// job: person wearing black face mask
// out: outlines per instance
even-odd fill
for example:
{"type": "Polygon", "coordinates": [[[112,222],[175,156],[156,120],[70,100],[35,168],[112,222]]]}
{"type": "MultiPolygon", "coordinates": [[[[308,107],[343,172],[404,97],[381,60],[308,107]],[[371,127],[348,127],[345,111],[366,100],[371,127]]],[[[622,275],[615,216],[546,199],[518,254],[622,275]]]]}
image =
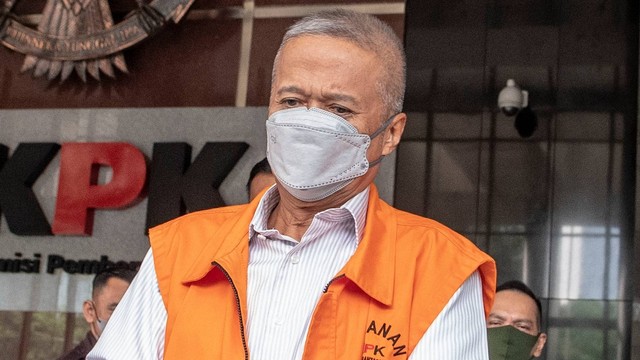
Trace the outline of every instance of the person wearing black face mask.
{"type": "Polygon", "coordinates": [[[521,282],[514,280],[505,283],[497,287],[494,304],[487,321],[490,360],[525,360],[540,356],[546,342],[547,335],[541,332],[541,303],[531,289],[521,282]]]}
{"type": "Polygon", "coordinates": [[[70,351],[57,360],[83,360],[93,347],[102,333],[110,317],[129,286],[134,277],[136,272],[127,267],[111,267],[97,273],[92,282],[92,299],[84,301],[83,306],[83,316],[89,325],[90,329],[87,333],[85,339],[70,351]]]}

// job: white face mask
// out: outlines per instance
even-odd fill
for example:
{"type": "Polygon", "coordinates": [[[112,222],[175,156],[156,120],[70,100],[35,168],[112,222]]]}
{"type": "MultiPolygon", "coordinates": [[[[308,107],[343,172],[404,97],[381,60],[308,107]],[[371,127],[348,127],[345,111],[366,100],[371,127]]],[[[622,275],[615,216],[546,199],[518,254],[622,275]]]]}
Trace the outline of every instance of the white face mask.
{"type": "Polygon", "coordinates": [[[98,327],[100,330],[100,335],[103,332],[106,326],[107,322],[106,320],[100,320],[99,318],[95,318],[97,319],[97,323],[98,327]]]}
{"type": "Polygon", "coordinates": [[[336,114],[317,108],[298,107],[279,111],[272,114],[266,122],[267,136],[267,158],[274,174],[290,194],[300,200],[309,202],[324,199],[343,188],[356,178],[365,174],[369,168],[380,162],[382,157],[370,162],[366,159],[366,153],[372,139],[384,131],[390,124],[394,116],[385,121],[372,135],[362,134],[350,123],[336,114]]]}
{"type": "Polygon", "coordinates": [[[99,330],[98,335],[99,336],[101,335],[105,328],[107,323],[107,320],[101,320],[98,315],[97,312],[97,307],[94,301],[90,302],[92,303],[93,308],[96,315],[96,323],[99,330]]]}

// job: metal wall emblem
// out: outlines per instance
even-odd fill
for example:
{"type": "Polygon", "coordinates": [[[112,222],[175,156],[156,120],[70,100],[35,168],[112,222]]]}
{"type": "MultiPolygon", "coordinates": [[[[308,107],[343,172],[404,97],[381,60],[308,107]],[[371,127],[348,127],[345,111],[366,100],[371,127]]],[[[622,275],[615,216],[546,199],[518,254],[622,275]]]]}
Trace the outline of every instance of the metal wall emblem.
{"type": "Polygon", "coordinates": [[[108,0],[47,0],[37,30],[22,24],[12,11],[18,0],[0,0],[0,43],[11,49],[26,55],[21,72],[32,71],[35,77],[46,76],[50,80],[60,77],[61,81],[65,81],[74,70],[82,80],[86,81],[87,73],[99,81],[101,73],[114,78],[114,68],[126,73],[127,69],[124,57],[121,51],[143,40],[161,29],[168,20],[178,23],[195,0],[154,0],[147,4],[144,0],[136,0],[137,8],[118,23],[114,24],[108,0]]]}

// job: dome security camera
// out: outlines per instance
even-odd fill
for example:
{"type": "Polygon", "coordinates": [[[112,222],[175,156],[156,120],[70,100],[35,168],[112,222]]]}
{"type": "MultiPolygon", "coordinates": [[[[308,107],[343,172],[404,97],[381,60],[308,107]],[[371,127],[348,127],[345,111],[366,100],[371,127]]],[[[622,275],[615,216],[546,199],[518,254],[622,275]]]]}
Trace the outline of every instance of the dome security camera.
{"type": "Polygon", "coordinates": [[[515,116],[522,108],[526,108],[528,105],[528,91],[520,89],[513,79],[508,79],[505,87],[500,92],[498,96],[498,106],[506,116],[515,116]]]}

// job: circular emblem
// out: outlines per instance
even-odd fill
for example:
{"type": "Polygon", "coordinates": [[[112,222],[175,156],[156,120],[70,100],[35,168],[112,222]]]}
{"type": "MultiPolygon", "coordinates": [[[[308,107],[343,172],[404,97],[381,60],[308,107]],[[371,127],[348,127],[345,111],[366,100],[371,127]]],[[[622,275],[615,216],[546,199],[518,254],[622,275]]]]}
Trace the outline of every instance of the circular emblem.
{"type": "Polygon", "coordinates": [[[59,76],[63,82],[74,70],[84,82],[88,73],[99,81],[101,73],[114,77],[114,67],[126,73],[127,67],[121,51],[143,40],[157,32],[170,20],[178,22],[195,0],[154,0],[148,3],[143,0],[136,0],[137,9],[128,14],[121,22],[114,24],[108,0],[47,0],[37,30],[19,22],[12,10],[18,0],[0,0],[0,43],[11,49],[26,55],[21,71],[32,71],[35,77],[46,75],[50,81],[59,76]]]}

